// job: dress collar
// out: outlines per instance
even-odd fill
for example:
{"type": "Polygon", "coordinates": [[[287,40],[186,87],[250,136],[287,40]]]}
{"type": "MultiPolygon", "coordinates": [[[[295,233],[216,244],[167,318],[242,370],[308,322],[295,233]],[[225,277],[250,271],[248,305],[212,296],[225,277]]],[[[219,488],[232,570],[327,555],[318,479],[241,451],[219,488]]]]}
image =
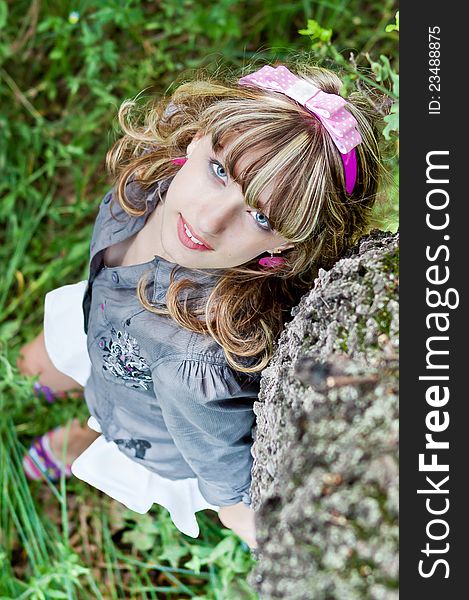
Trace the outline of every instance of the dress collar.
{"type": "Polygon", "coordinates": [[[171,280],[171,274],[174,269],[174,274],[173,278],[176,282],[182,279],[188,279],[195,282],[202,287],[190,291],[187,295],[187,299],[193,300],[207,297],[207,293],[212,289],[220,277],[222,270],[218,269],[210,270],[200,270],[190,269],[167,261],[161,257],[155,256],[154,284],[152,301],[166,304],[166,293],[169,287],[171,280]]]}

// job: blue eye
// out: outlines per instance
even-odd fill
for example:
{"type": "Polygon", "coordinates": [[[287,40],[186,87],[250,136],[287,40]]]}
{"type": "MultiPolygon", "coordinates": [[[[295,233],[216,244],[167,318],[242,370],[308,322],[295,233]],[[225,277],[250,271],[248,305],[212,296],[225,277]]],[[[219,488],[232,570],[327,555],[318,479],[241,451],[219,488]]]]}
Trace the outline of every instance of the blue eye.
{"type": "Polygon", "coordinates": [[[255,216],[256,223],[263,229],[266,230],[272,229],[271,228],[269,221],[267,217],[261,213],[256,211],[252,211],[255,216]],[[257,220],[256,216],[260,216],[260,217],[265,220],[257,220]]]}
{"type": "Polygon", "coordinates": [[[215,159],[210,159],[209,163],[211,172],[216,178],[221,179],[227,178],[227,174],[225,169],[224,168],[219,162],[214,160],[215,159]]]}

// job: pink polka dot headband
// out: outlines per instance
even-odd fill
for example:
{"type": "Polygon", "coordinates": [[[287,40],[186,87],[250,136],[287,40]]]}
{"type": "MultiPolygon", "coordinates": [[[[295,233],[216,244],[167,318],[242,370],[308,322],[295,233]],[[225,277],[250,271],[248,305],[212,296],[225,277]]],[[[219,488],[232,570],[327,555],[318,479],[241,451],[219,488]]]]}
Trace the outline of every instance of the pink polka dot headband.
{"type": "Polygon", "coordinates": [[[338,95],[324,92],[315,86],[291,73],[285,66],[279,66],[275,68],[266,65],[256,72],[250,75],[242,77],[238,82],[239,84],[257,87],[282,93],[299,103],[318,118],[328,132],[340,153],[344,168],[345,182],[345,188],[348,195],[352,193],[356,182],[357,174],[357,160],[354,148],[363,141],[357,128],[358,122],[344,107],[347,103],[345,99],[338,95]]]}

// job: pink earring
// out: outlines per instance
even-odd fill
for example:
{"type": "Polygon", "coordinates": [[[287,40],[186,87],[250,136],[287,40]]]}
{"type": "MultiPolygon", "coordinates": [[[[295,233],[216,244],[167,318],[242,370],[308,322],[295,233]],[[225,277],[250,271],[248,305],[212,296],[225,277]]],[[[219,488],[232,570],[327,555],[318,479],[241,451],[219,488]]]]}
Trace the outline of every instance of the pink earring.
{"type": "Polygon", "coordinates": [[[184,165],[187,160],[187,157],[178,157],[173,159],[172,158],[172,163],[176,165],[184,165]]]}
{"type": "Polygon", "coordinates": [[[270,252],[270,257],[266,257],[262,258],[258,261],[259,265],[260,265],[267,268],[267,269],[271,269],[284,264],[285,262],[285,258],[281,257],[275,257],[273,256],[273,252],[270,252]]]}

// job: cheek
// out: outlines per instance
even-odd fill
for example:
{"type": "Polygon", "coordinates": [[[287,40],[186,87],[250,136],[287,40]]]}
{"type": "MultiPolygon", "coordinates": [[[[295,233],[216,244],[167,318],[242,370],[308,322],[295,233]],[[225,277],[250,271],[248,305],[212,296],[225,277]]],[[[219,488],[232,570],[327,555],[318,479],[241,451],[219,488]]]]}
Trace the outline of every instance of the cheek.
{"type": "Polygon", "coordinates": [[[165,202],[165,206],[168,208],[174,207],[178,207],[184,197],[184,193],[183,192],[184,186],[174,179],[171,184],[166,193],[165,202]]]}
{"type": "Polygon", "coordinates": [[[169,187],[167,193],[170,198],[177,198],[182,201],[193,195],[201,187],[200,182],[201,178],[196,176],[193,169],[188,168],[187,170],[182,169],[176,174],[169,187]]]}
{"type": "Polygon", "coordinates": [[[255,240],[248,236],[240,234],[235,239],[233,245],[233,253],[241,257],[245,257],[247,259],[254,257],[266,251],[267,244],[263,241],[255,240]]]}

